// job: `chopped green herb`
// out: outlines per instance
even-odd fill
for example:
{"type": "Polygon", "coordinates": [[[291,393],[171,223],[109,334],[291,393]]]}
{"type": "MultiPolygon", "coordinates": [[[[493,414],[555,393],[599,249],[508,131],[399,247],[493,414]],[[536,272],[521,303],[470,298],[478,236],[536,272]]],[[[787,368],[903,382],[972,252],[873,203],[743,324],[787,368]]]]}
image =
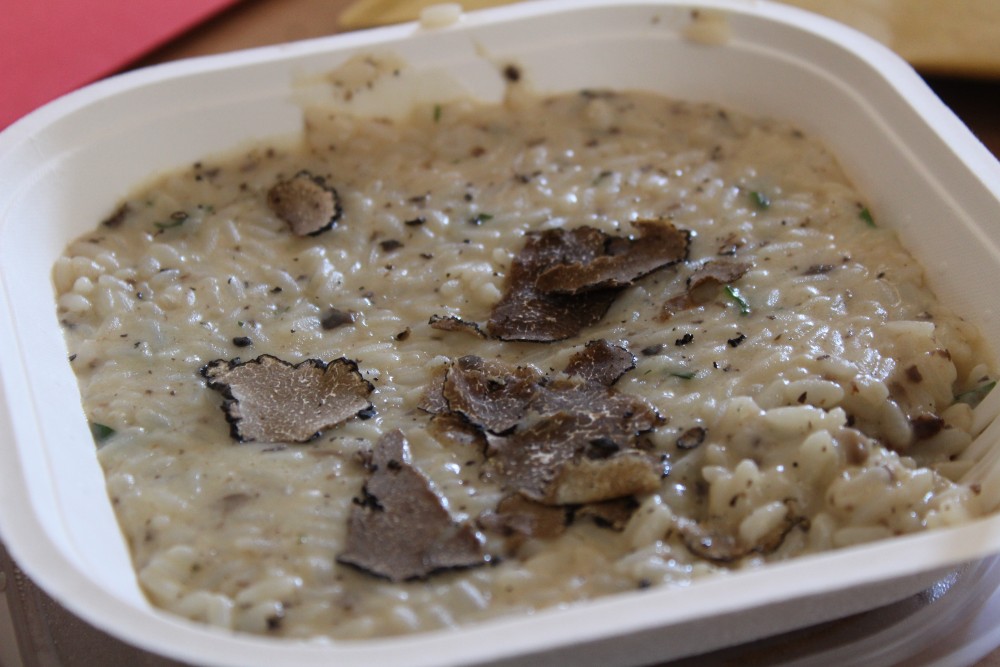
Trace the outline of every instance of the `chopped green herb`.
{"type": "Polygon", "coordinates": [[[990,381],[968,391],[956,395],[955,400],[956,403],[964,403],[976,407],[996,385],[997,381],[990,381]]]}
{"type": "Polygon", "coordinates": [[[442,114],[442,106],[439,104],[435,104],[433,108],[433,119],[435,123],[440,121],[442,114]]]}
{"type": "Polygon", "coordinates": [[[862,207],[859,213],[859,218],[863,221],[870,227],[876,227],[876,224],[870,211],[867,207],[862,207]]]}
{"type": "Polygon", "coordinates": [[[731,285],[725,285],[725,290],[730,299],[738,305],[741,315],[749,315],[751,311],[749,303],[741,294],[737,288],[731,285]]]}
{"type": "Polygon", "coordinates": [[[478,225],[490,220],[494,217],[492,214],[484,213],[480,213],[468,219],[469,224],[478,225]]]}
{"type": "Polygon", "coordinates": [[[771,201],[767,195],[759,191],[750,191],[749,196],[754,205],[761,210],[765,210],[769,208],[771,204],[771,201]]]}
{"type": "Polygon", "coordinates": [[[101,423],[91,421],[89,425],[91,433],[96,443],[100,444],[115,434],[116,430],[111,427],[101,423]]]}
{"type": "Polygon", "coordinates": [[[181,226],[186,222],[189,216],[186,212],[181,211],[177,211],[170,215],[170,221],[165,223],[157,222],[153,224],[159,229],[164,230],[181,226]]]}
{"type": "Polygon", "coordinates": [[[669,373],[671,376],[683,379],[688,380],[695,378],[697,372],[691,371],[673,371],[669,373]]]}

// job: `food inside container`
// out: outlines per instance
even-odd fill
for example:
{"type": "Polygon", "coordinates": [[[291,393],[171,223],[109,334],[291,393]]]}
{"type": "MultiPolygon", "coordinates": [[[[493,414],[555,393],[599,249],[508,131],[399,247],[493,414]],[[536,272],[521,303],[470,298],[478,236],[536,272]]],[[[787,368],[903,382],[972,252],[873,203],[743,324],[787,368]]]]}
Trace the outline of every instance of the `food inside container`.
{"type": "MultiPolygon", "coordinates": [[[[301,145],[262,144],[234,157],[207,156],[114,204],[110,218],[71,244],[54,269],[61,321],[114,505],[144,591],[157,606],[216,626],[276,636],[354,639],[452,627],[653,586],[681,586],[772,562],[963,522],[984,514],[977,485],[960,481],[972,463],[958,459],[972,440],[973,412],[995,377],[981,334],[932,296],[919,264],[840,168],[832,152],[787,121],[639,92],[588,89],[546,97],[531,91],[530,72],[506,65],[507,93],[499,105],[466,100],[419,105],[403,118],[357,116],[346,110],[311,109],[301,145]]],[[[397,59],[364,53],[329,76],[337,92],[406,75],[397,59]]]]}
{"type": "Polygon", "coordinates": [[[424,664],[512,659],[648,662],[687,655],[885,604],[919,590],[953,567],[996,551],[995,393],[991,393],[997,297],[974,279],[1000,262],[986,227],[1000,200],[979,175],[998,168],[905,66],[858,35],[787,8],[710,3],[702,8],[641,2],[613,6],[546,3],[463,17],[453,25],[399,28],[141,72],[85,92],[10,129],[0,175],[17,186],[5,199],[2,256],[5,307],[2,372],[12,465],[3,485],[29,512],[2,514],[5,541],[34,578],[73,612],[143,648],[191,662],[214,664],[424,664]]]}

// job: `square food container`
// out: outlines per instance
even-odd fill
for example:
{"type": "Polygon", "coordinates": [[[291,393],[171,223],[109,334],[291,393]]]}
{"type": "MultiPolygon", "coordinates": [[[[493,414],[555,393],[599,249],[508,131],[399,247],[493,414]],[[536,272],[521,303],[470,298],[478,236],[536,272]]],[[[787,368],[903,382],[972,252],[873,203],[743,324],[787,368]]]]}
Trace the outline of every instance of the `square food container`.
{"type": "MultiPolygon", "coordinates": [[[[511,6],[462,16],[453,22],[412,24],[164,65],[105,80],[42,108],[0,133],[0,533],[12,555],[32,579],[76,616],[139,648],[194,664],[219,665],[646,664],[706,651],[876,607],[918,591],[951,568],[1000,552],[1000,516],[994,515],[957,528],[917,534],[697,581],[688,586],[640,591],[463,628],[394,638],[354,641],[293,641],[236,634],[200,625],[152,608],[140,591],[104,485],[57,316],[50,270],[67,243],[109,215],[122,197],[158,173],[258,139],[295,136],[301,130],[305,103],[335,103],[324,75],[357,54],[390,52],[406,63],[403,80],[354,102],[357,108],[383,113],[403,110],[415,101],[442,101],[462,94],[497,102],[504,92],[504,67],[514,63],[539,93],[599,88],[642,89],[790,120],[828,144],[877,212],[923,264],[936,294],[990,337],[1000,323],[1000,166],[906,64],[879,44],[837,23],[785,6],[750,0],[709,0],[704,2],[559,0],[511,6]]],[[[968,455],[981,459],[974,472],[994,505],[1000,504],[1000,426],[992,424],[1000,402],[995,391],[976,410],[977,439],[968,455]]]]}

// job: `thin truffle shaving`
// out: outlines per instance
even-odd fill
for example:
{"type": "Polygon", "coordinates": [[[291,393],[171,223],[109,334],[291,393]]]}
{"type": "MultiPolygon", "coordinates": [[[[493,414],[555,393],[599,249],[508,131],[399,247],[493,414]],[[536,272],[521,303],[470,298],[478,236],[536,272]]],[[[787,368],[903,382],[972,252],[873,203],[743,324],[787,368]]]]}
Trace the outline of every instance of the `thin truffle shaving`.
{"type": "Polygon", "coordinates": [[[395,582],[425,578],[441,570],[476,566],[488,562],[479,535],[471,526],[454,520],[427,478],[412,464],[408,444],[402,432],[395,430],[381,436],[365,464],[372,473],[350,512],[346,547],[336,560],[395,582]]]}
{"type": "Polygon", "coordinates": [[[552,539],[564,533],[569,523],[570,516],[567,508],[540,504],[517,494],[504,497],[499,503],[495,511],[485,512],[477,519],[477,523],[484,529],[503,535],[506,539],[506,547],[508,551],[514,551],[529,538],[542,539],[552,539]]]}
{"type": "Polygon", "coordinates": [[[489,463],[506,488],[546,504],[579,504],[602,501],[624,496],[648,493],[658,488],[664,471],[656,458],[639,449],[640,435],[650,430],[662,420],[651,407],[642,400],[599,386],[566,382],[552,382],[532,407],[539,411],[531,424],[506,436],[489,436],[489,463]]]}
{"type": "Polygon", "coordinates": [[[772,553],[780,547],[789,533],[797,526],[806,526],[808,521],[794,513],[790,504],[786,502],[786,514],[776,526],[753,542],[746,541],[732,531],[713,526],[708,522],[700,522],[689,519],[678,519],[676,523],[685,544],[690,551],[702,558],[719,563],[732,563],[754,553],[765,555],[772,553]]]}
{"type": "Polygon", "coordinates": [[[469,356],[456,360],[448,370],[442,386],[434,382],[423,403],[437,410],[437,420],[447,413],[458,414],[486,433],[488,474],[498,479],[507,491],[546,505],[575,505],[652,492],[658,487],[664,468],[657,458],[641,450],[640,435],[653,429],[663,420],[645,400],[615,391],[608,384],[623,373],[622,356],[631,354],[604,341],[594,341],[582,352],[574,356],[567,369],[592,371],[599,366],[593,357],[611,353],[615,358],[613,373],[589,372],[581,376],[550,379],[530,367],[514,367],[498,361],[469,356]]]}
{"type": "Polygon", "coordinates": [[[733,283],[743,277],[752,267],[751,263],[724,259],[725,260],[709,260],[697,268],[687,279],[685,292],[671,298],[664,304],[660,319],[665,321],[678,312],[694,308],[707,302],[714,298],[720,286],[733,283]]]}
{"type": "Polygon", "coordinates": [[[687,254],[689,234],[666,222],[640,221],[635,224],[640,230],[639,238],[632,239],[612,236],[588,226],[571,229],[554,229],[528,234],[525,245],[513,261],[502,296],[492,309],[487,328],[491,335],[502,340],[548,342],[566,339],[601,320],[621,290],[646,274],[684,259],[687,254]]]}
{"type": "Polygon", "coordinates": [[[501,299],[493,306],[487,326],[488,333],[502,340],[548,342],[565,339],[577,334],[580,330],[601,320],[617,295],[617,289],[596,290],[584,295],[551,294],[539,290],[536,285],[537,278],[546,270],[560,263],[590,261],[604,245],[605,234],[588,226],[571,230],[557,229],[527,234],[527,241],[512,263],[501,299]]]}
{"type": "Polygon", "coordinates": [[[588,341],[584,350],[573,355],[570,359],[564,372],[571,376],[579,376],[585,380],[608,386],[614,384],[624,373],[635,368],[636,358],[630,351],[623,347],[614,345],[603,339],[588,341]]]}
{"type": "Polygon", "coordinates": [[[450,316],[432,315],[428,323],[431,328],[443,331],[467,333],[480,338],[485,338],[486,334],[481,329],[477,323],[464,320],[455,316],[450,316]]]}
{"type": "Polygon", "coordinates": [[[279,181],[268,191],[267,200],[269,206],[276,215],[288,224],[291,231],[298,236],[314,236],[333,227],[343,214],[339,196],[336,189],[328,185],[323,177],[315,176],[307,171],[301,171],[290,179],[279,181]]]}
{"type": "Polygon", "coordinates": [[[443,395],[450,409],[463,415],[472,422],[493,433],[500,433],[510,430],[523,419],[528,406],[538,390],[542,375],[529,366],[513,367],[498,361],[488,361],[475,356],[466,356],[457,360],[448,371],[443,386],[443,395]]]}
{"type": "Polygon", "coordinates": [[[633,223],[640,232],[636,238],[625,238],[605,236],[602,247],[591,257],[570,260],[550,267],[541,272],[536,281],[537,290],[548,293],[564,293],[573,294],[606,288],[621,288],[632,284],[635,280],[656,270],[685,259],[689,242],[689,233],[678,229],[668,222],[644,220],[633,223]]]}
{"type": "Polygon", "coordinates": [[[359,414],[363,416],[373,407],[368,398],[374,387],[362,377],[355,362],[342,357],[328,363],[313,358],[294,365],[271,355],[262,355],[248,362],[218,359],[207,364],[200,370],[210,388],[222,393],[225,398],[222,408],[230,425],[232,437],[238,441],[307,442],[323,432],[359,414]]]}

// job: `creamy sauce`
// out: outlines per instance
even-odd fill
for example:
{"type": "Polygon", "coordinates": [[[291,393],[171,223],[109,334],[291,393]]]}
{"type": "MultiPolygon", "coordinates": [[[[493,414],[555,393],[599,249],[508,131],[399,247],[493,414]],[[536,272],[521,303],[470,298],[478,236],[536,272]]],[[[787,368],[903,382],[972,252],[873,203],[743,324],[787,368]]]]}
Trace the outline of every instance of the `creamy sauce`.
{"type": "Polygon", "coordinates": [[[955,482],[964,469],[954,458],[970,441],[971,408],[954,397],[982,384],[988,375],[976,334],[930,295],[919,266],[849,181],[826,148],[785,123],[648,95],[585,92],[550,98],[515,95],[500,107],[458,102],[418,108],[407,120],[358,119],[344,113],[314,112],[302,147],[265,146],[237,157],[207,159],[130,196],[119,215],[72,244],[54,268],[59,307],[88,417],[94,422],[109,491],[143,588],[153,604],[188,617],[236,630],[293,637],[363,638],[449,627],[650,586],[683,585],[699,577],[959,522],[980,514],[975,489],[955,482]],[[419,403],[436,372],[466,354],[531,366],[551,377],[594,338],[628,348],[637,362],[615,385],[617,391],[645,398],[664,418],[648,438],[669,469],[658,492],[643,495],[621,531],[579,517],[558,538],[531,538],[513,549],[501,535],[483,529],[484,548],[500,562],[396,584],[339,563],[352,504],[368,475],[357,456],[392,428],[406,433],[416,467],[429,478],[456,520],[471,523],[498,506],[504,492],[483,472],[483,448],[435,436],[419,403]],[[642,219],[664,220],[693,233],[688,260],[640,279],[622,292],[600,323],[561,343],[515,343],[432,329],[427,323],[434,314],[485,323],[527,231],[586,225],[626,237],[642,219]],[[304,444],[233,441],[221,404],[198,371],[213,359],[251,359],[265,353],[287,361],[353,359],[373,389],[374,418],[351,420],[304,444]],[[266,205],[269,188],[303,170],[323,177],[340,195],[344,214],[332,229],[310,237],[294,236],[266,205]],[[687,278],[706,261],[723,257],[750,263],[745,276],[665,319],[664,303],[685,292],[687,278]],[[354,315],[351,323],[323,326],[333,309],[354,315]],[[704,545],[733,546],[727,559],[704,545]]]}

